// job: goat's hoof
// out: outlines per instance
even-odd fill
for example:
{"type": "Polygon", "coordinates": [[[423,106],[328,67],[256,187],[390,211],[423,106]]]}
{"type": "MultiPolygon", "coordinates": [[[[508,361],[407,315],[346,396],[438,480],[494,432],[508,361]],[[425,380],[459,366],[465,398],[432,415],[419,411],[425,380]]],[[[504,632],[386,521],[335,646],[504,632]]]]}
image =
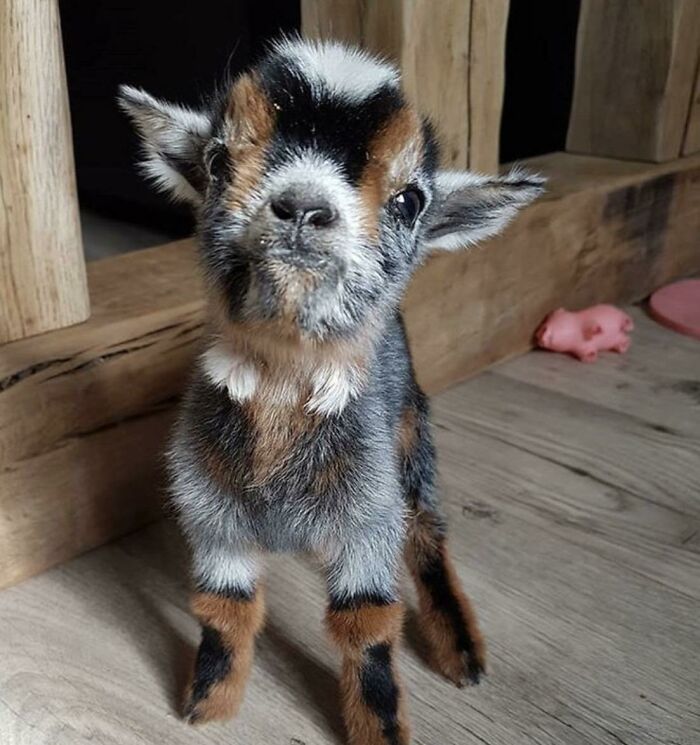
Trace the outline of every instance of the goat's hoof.
{"type": "Polygon", "coordinates": [[[436,661],[439,671],[451,682],[459,688],[478,685],[486,673],[485,656],[485,651],[482,644],[478,644],[468,650],[456,647],[448,655],[444,655],[436,661]]]}
{"type": "Polygon", "coordinates": [[[213,690],[204,698],[196,699],[191,695],[183,708],[182,715],[183,721],[190,725],[200,725],[215,721],[221,721],[230,719],[235,716],[237,707],[229,698],[224,691],[219,691],[213,690]]]}

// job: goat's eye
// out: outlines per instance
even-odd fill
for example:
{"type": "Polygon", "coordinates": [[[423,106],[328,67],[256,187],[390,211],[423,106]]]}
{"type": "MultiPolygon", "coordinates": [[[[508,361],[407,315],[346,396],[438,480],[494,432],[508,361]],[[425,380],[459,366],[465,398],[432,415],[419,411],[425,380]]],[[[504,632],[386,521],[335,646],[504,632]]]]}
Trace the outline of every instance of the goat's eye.
{"type": "Polygon", "coordinates": [[[411,187],[397,194],[393,199],[393,204],[399,216],[407,225],[412,226],[425,205],[425,199],[423,193],[415,187],[411,187]]]}
{"type": "Polygon", "coordinates": [[[229,158],[228,152],[225,146],[221,145],[214,148],[210,153],[208,159],[208,169],[210,176],[214,179],[218,179],[224,176],[228,168],[229,158]]]}

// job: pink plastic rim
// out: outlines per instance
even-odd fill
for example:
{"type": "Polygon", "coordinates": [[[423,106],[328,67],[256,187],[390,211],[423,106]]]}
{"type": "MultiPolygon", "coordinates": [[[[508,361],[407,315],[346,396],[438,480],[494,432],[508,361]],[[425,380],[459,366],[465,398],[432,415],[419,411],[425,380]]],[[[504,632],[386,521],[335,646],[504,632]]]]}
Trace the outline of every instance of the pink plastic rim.
{"type": "Polygon", "coordinates": [[[649,301],[650,314],[660,323],[680,333],[700,339],[700,279],[689,279],[673,283],[662,288],[653,293],[649,301]]]}

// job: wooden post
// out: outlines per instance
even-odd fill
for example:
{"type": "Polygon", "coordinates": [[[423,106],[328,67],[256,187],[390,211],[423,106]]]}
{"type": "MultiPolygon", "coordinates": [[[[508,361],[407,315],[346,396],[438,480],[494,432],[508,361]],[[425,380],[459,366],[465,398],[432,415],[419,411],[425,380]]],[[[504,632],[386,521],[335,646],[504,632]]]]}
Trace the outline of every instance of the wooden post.
{"type": "Polygon", "coordinates": [[[89,316],[89,300],[81,238],[68,105],[57,0],[1,0],[0,5],[0,343],[81,322],[89,316]]]}
{"type": "Polygon", "coordinates": [[[700,2],[694,0],[582,0],[577,41],[576,76],[567,147],[570,152],[661,162],[681,156],[700,49],[700,2]]]}
{"type": "Polygon", "coordinates": [[[302,29],[307,36],[334,38],[361,44],[371,50],[382,53],[400,63],[407,93],[437,124],[444,150],[444,163],[449,166],[492,172],[497,171],[504,74],[505,40],[509,0],[344,0],[302,0],[302,29]]]}

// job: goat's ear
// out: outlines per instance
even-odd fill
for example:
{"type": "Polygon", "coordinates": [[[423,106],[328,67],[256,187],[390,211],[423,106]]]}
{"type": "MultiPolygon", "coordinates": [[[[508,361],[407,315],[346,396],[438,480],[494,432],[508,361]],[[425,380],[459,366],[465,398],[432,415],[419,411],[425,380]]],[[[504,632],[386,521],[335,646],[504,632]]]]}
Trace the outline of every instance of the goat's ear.
{"type": "Polygon", "coordinates": [[[158,188],[170,194],[173,198],[196,204],[201,204],[206,177],[203,161],[203,151],[211,132],[211,121],[207,114],[156,99],[144,91],[128,86],[120,86],[118,100],[121,107],[131,119],[142,140],[143,158],[141,165],[146,175],[154,181],[158,188]]]}
{"type": "Polygon", "coordinates": [[[436,174],[434,197],[428,214],[424,245],[428,250],[437,249],[453,250],[471,245],[500,232],[522,207],[526,206],[543,192],[545,179],[520,169],[513,169],[508,174],[498,177],[490,177],[463,171],[440,171],[436,174]]]}

